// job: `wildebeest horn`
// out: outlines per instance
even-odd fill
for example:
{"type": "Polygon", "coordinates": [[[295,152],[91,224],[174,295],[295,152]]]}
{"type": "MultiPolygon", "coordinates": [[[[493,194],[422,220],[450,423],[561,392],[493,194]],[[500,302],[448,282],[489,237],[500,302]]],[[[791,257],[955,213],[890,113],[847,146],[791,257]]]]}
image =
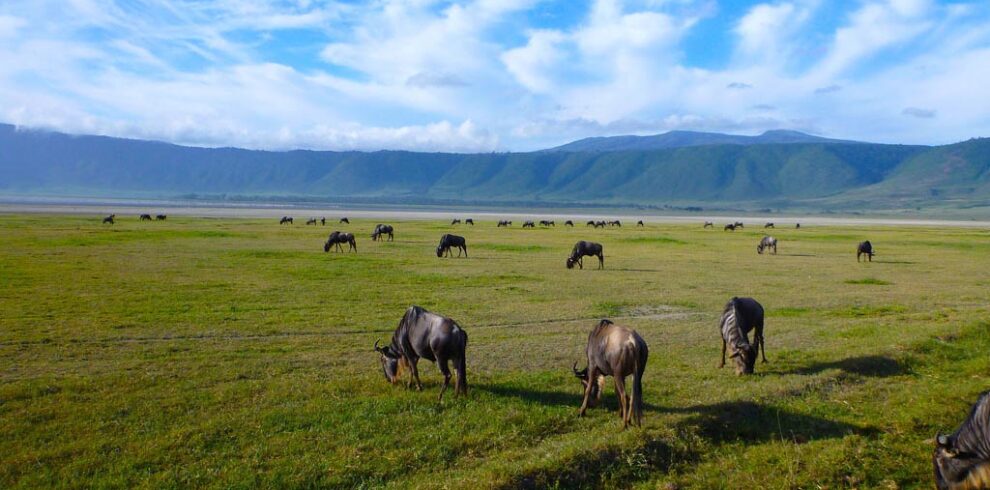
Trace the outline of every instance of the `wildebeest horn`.
{"type": "Polygon", "coordinates": [[[580,373],[579,372],[576,367],[577,365],[577,361],[573,364],[572,369],[573,371],[576,375],[580,373]]]}
{"type": "Polygon", "coordinates": [[[380,349],[378,345],[379,345],[380,339],[376,339],[376,341],[374,345],[374,350],[380,352],[381,349],[380,349]]]}

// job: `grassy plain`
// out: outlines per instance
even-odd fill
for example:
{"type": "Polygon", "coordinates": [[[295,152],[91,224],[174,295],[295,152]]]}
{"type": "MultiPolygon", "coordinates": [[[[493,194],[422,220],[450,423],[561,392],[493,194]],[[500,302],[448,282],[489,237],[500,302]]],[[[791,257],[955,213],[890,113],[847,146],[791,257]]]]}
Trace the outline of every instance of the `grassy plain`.
{"type": "Polygon", "coordinates": [[[990,231],[958,228],[808,227],[773,231],[780,241],[778,256],[758,256],[754,249],[763,231],[754,227],[732,233],[679,224],[599,230],[588,228],[498,229],[492,221],[456,228],[429,221],[395,222],[396,242],[371,243],[369,220],[330,226],[278,226],[273,220],[172,218],[151,223],[124,216],[112,227],[92,217],[0,215],[0,487],[340,487],[344,488],[517,487],[766,488],[931,487],[931,435],[956,428],[979,392],[990,387],[990,329],[987,293],[990,282],[990,231]],[[422,364],[423,393],[385,384],[372,343],[387,339],[410,303],[451,316],[469,332],[469,397],[435,403],[440,375],[429,363],[422,364]],[[621,431],[610,382],[605,405],[578,419],[580,388],[569,367],[581,358],[587,333],[602,316],[638,329],[652,350],[644,382],[644,428],[621,431]],[[716,368],[721,347],[715,323],[723,305],[733,295],[756,297],[767,308],[767,363],[746,379],[716,368]],[[565,270],[564,258],[578,239],[600,241],[606,249],[606,270],[565,270]],[[440,234],[453,231],[467,237],[470,259],[437,259],[433,251],[440,234]],[[359,254],[323,253],[322,242],[332,228],[357,233],[359,254]],[[856,263],[855,244],[868,237],[879,253],[872,263],[856,263]]]}

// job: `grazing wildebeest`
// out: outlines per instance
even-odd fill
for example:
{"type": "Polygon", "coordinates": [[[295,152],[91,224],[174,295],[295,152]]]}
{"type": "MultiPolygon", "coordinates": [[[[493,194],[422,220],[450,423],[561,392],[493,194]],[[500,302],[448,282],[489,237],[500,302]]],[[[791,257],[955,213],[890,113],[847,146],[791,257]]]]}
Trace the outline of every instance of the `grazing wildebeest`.
{"type": "Polygon", "coordinates": [[[734,227],[737,228],[744,228],[744,226],[742,222],[738,222],[738,221],[734,223],[734,227]]]}
{"type": "Polygon", "coordinates": [[[374,241],[384,240],[384,235],[388,234],[388,241],[393,241],[393,228],[391,225],[383,224],[377,224],[371,236],[374,241]]]}
{"type": "Polygon", "coordinates": [[[143,221],[147,220],[148,221],[152,221],[152,218],[150,214],[140,214],[139,219],[139,220],[143,221]]]}
{"type": "Polygon", "coordinates": [[[315,218],[311,218],[305,223],[308,227],[308,225],[316,225],[317,221],[317,219],[315,218]]]}
{"type": "Polygon", "coordinates": [[[321,226],[325,226],[326,220],[326,218],[322,216],[320,220],[321,226]]]}
{"type": "Polygon", "coordinates": [[[112,214],[108,216],[103,218],[102,223],[102,224],[106,224],[108,223],[112,225],[113,223],[114,225],[115,214],[112,214]]]}
{"type": "Polygon", "coordinates": [[[775,228],[775,226],[773,222],[767,222],[764,227],[765,228],[775,228]]]}
{"type": "Polygon", "coordinates": [[[597,221],[595,224],[595,228],[603,228],[607,225],[606,221],[602,220],[601,221],[597,221]]]}
{"type": "Polygon", "coordinates": [[[378,347],[379,341],[375,342],[374,349],[380,353],[383,370],[387,381],[393,384],[398,383],[401,367],[409,368],[410,376],[406,386],[411,387],[414,381],[418,390],[422,390],[422,384],[419,378],[417,364],[420,357],[436,363],[444,378],[438,401],[442,401],[443,394],[449,385],[451,375],[447,361],[452,361],[457,375],[455,383],[455,396],[467,393],[466,360],[467,334],[454,320],[430,312],[418,306],[411,306],[407,310],[395,331],[390,344],[384,347],[378,347]]]}
{"type": "Polygon", "coordinates": [[[723,367],[725,363],[726,345],[733,349],[730,358],[735,359],[737,375],[753,373],[755,363],[762,350],[763,354],[763,362],[767,362],[765,355],[765,345],[763,332],[764,326],[764,309],[755,299],[733,297],[726,305],[721,316],[719,328],[723,342],[721,362],[718,367],[723,367]],[[755,329],[753,343],[750,343],[747,336],[749,331],[755,329]]]}
{"type": "Polygon", "coordinates": [[[638,333],[627,327],[617,325],[604,318],[590,333],[586,349],[587,365],[585,369],[578,371],[575,364],[572,369],[584,388],[584,398],[578,415],[583,416],[589,406],[595,406],[600,399],[604,388],[605,376],[613,376],[619,405],[619,414],[623,421],[623,429],[632,423],[641,426],[642,410],[642,379],[648,359],[648,348],[646,343],[638,333]],[[632,375],[632,395],[626,394],[625,377],[632,375]]]}
{"type": "Polygon", "coordinates": [[[555,226],[555,225],[554,221],[542,220],[540,221],[540,225],[544,227],[555,226]]]}
{"type": "Polygon", "coordinates": [[[705,221],[704,224],[703,228],[714,228],[714,226],[713,222],[709,221],[705,221]]]}
{"type": "Polygon", "coordinates": [[[872,262],[872,256],[875,254],[873,250],[872,244],[868,240],[862,242],[858,244],[857,251],[857,262],[859,262],[862,255],[867,255],[869,261],[872,262]]]}
{"type": "Polygon", "coordinates": [[[527,228],[527,227],[531,228],[535,228],[535,224],[533,221],[529,220],[528,220],[523,223],[522,228],[527,228]]]}
{"type": "Polygon", "coordinates": [[[571,220],[567,220],[566,222],[565,220],[564,226],[568,226],[573,227],[574,225],[573,221],[571,220]]]}
{"type": "Polygon", "coordinates": [[[339,223],[344,224],[350,224],[350,222],[348,218],[346,217],[342,217],[339,221],[339,223]]]}
{"type": "Polygon", "coordinates": [[[736,227],[735,225],[730,223],[731,224],[726,224],[724,227],[724,231],[735,231],[736,227]]]}
{"type": "Polygon", "coordinates": [[[794,228],[799,229],[800,229],[801,226],[800,223],[796,223],[796,227],[794,228]]]}
{"type": "Polygon", "coordinates": [[[598,227],[596,221],[592,220],[590,220],[586,223],[586,226],[598,227]]]}
{"type": "Polygon", "coordinates": [[[502,220],[498,222],[497,227],[509,227],[512,225],[512,221],[502,220]]]}
{"type": "Polygon", "coordinates": [[[579,268],[583,269],[583,256],[598,256],[600,264],[600,269],[604,269],[604,261],[603,248],[601,244],[593,242],[580,241],[575,244],[571,254],[566,261],[566,265],[568,269],[572,269],[575,263],[579,265],[579,268]]]}
{"type": "Polygon", "coordinates": [[[443,255],[451,256],[452,254],[450,249],[453,247],[457,247],[459,251],[457,257],[461,257],[461,251],[463,251],[464,256],[467,257],[467,253],[466,240],[460,236],[448,234],[444,234],[442,237],[436,250],[437,258],[445,256],[443,255]]]}
{"type": "Polygon", "coordinates": [[[771,236],[764,236],[759,243],[757,247],[758,254],[763,254],[764,250],[772,247],[772,254],[777,255],[777,239],[771,236]]]}
{"type": "Polygon", "coordinates": [[[465,224],[471,225],[474,226],[474,222],[472,218],[469,218],[465,220],[465,224]]]}
{"type": "Polygon", "coordinates": [[[293,224],[293,217],[283,216],[280,221],[279,223],[280,225],[285,224],[293,224]]]}
{"type": "Polygon", "coordinates": [[[328,253],[332,246],[335,246],[336,250],[342,252],[343,250],[341,246],[342,243],[349,243],[349,251],[357,252],[356,241],[354,235],[346,232],[334,231],[329,236],[324,246],[324,251],[328,253]]]}
{"type": "Polygon", "coordinates": [[[983,489],[990,488],[990,391],[984,391],[971,409],[968,417],[954,433],[946,435],[940,433],[936,435],[933,462],[936,487],[940,490],[983,489]]]}
{"type": "Polygon", "coordinates": [[[451,223],[451,225],[456,225],[461,223],[461,220],[459,219],[453,219],[451,223]]]}
{"type": "Polygon", "coordinates": [[[166,220],[167,216],[164,214],[159,214],[154,218],[157,220],[163,221],[166,220]]]}
{"type": "Polygon", "coordinates": [[[644,222],[641,220],[640,219],[637,223],[637,226],[640,227],[645,227],[644,222]]]}
{"type": "Polygon", "coordinates": [[[620,221],[618,220],[614,220],[616,221],[609,221],[608,224],[609,226],[613,226],[620,227],[622,226],[620,221]]]}

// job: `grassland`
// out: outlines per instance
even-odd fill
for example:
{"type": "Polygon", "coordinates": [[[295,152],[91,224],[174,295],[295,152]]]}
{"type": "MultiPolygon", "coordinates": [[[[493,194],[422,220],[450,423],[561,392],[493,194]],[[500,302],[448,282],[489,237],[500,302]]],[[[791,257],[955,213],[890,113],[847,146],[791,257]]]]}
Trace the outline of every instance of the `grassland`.
{"type": "Polygon", "coordinates": [[[332,487],[355,488],[470,487],[811,488],[930,487],[932,434],[956,427],[979,392],[990,387],[990,329],[987,292],[990,281],[990,232],[971,229],[815,227],[776,230],[780,254],[760,257],[754,251],[762,230],[727,232],[677,224],[615,229],[499,229],[491,222],[456,229],[468,239],[470,259],[436,259],[435,242],[452,227],[436,222],[395,222],[396,242],[374,244],[367,237],[374,223],[363,220],[339,226],[358,235],[359,254],[323,254],[322,242],[331,227],[279,226],[273,220],[181,218],[149,223],[127,216],[113,226],[101,226],[98,219],[62,216],[0,216],[0,488],[72,487],[332,487]],[[436,403],[439,376],[434,366],[422,365],[423,393],[385,384],[372,344],[376,338],[387,339],[410,303],[454,317],[469,333],[469,397],[436,403]],[[643,429],[621,431],[610,386],[606,405],[579,419],[580,386],[569,373],[595,320],[604,316],[637,329],[651,346],[644,384],[646,407],[643,429]],[[715,322],[722,305],[733,295],[755,296],[767,308],[767,364],[757,364],[757,375],[739,379],[730,368],[716,369],[720,348],[715,322]],[[565,270],[564,259],[577,239],[604,243],[607,269],[565,270]],[[879,252],[872,263],[855,262],[855,243],[868,237],[879,252]]]}

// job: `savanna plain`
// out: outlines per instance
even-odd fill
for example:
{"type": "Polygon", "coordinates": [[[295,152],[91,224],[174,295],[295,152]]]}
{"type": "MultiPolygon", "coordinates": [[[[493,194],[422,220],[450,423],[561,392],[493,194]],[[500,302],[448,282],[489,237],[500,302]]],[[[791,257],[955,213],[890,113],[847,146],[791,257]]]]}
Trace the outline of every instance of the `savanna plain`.
{"type": "Polygon", "coordinates": [[[136,216],[119,216],[116,225],[101,225],[99,217],[52,215],[0,215],[0,488],[64,487],[153,488],[223,487],[454,488],[931,488],[931,439],[936,432],[955,430],[980,392],[990,387],[990,231],[984,229],[857,226],[782,228],[770,232],[780,240],[778,255],[756,255],[762,222],[733,233],[694,224],[594,229],[583,226],[542,229],[498,228],[489,220],[455,227],[440,221],[395,221],[395,242],[372,243],[373,220],[318,226],[279,226],[277,220],[168,217],[164,222],[139,222],[136,216]],[[436,402],[441,376],[429,362],[419,364],[424,391],[386,384],[373,342],[387,342],[406,308],[414,304],[451,317],[468,332],[468,396],[436,402]],[[644,427],[622,430],[610,380],[602,404],[579,419],[581,388],[570,367],[582,365],[587,334],[601,317],[635,328],[650,346],[644,381],[644,427]],[[721,343],[716,324],[722,307],[732,296],[753,296],[766,308],[767,363],[758,363],[753,376],[737,377],[730,364],[718,370],[721,343]],[[588,257],[584,270],[564,268],[569,249],[581,238],[604,244],[605,270],[588,257]],[[434,249],[442,233],[465,235],[471,257],[437,259],[434,249]],[[333,228],[357,234],[358,253],[323,253],[322,243],[333,228]],[[870,239],[878,253],[872,263],[856,263],[856,244],[870,239]]]}

